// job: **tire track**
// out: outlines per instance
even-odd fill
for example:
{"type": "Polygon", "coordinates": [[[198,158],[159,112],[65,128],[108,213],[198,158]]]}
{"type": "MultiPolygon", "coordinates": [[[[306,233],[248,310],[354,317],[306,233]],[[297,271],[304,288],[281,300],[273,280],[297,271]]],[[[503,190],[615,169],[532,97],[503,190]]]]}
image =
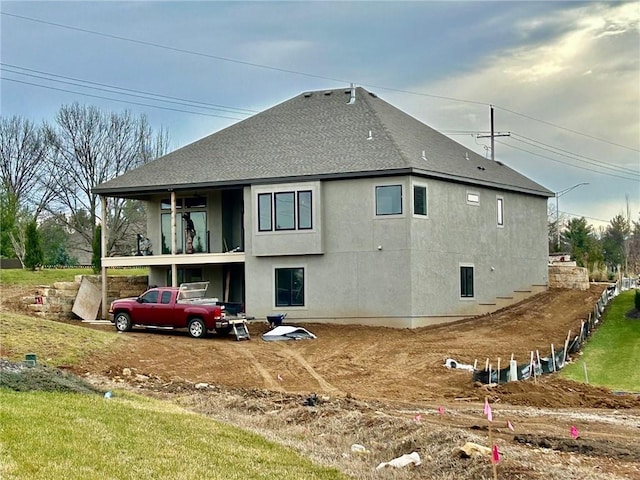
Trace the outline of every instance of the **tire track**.
{"type": "Polygon", "coordinates": [[[261,376],[264,382],[264,387],[270,390],[284,391],[281,385],[274,379],[272,375],[257,359],[248,349],[244,349],[240,348],[237,351],[246,357],[254,370],[261,376]]]}
{"type": "Polygon", "coordinates": [[[304,358],[304,357],[297,352],[289,349],[286,345],[282,345],[281,348],[282,353],[301,366],[317,381],[321,389],[328,393],[337,394],[344,394],[342,391],[325,380],[304,358]]]}

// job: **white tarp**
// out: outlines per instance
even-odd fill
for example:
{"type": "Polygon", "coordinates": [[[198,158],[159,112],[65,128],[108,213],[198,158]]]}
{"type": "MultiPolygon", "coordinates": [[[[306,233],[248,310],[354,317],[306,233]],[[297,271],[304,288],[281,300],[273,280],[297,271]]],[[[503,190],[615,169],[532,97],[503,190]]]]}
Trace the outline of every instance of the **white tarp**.
{"type": "Polygon", "coordinates": [[[317,338],[314,334],[301,327],[291,326],[278,326],[262,335],[263,340],[268,341],[294,340],[305,339],[313,339],[317,338]]]}

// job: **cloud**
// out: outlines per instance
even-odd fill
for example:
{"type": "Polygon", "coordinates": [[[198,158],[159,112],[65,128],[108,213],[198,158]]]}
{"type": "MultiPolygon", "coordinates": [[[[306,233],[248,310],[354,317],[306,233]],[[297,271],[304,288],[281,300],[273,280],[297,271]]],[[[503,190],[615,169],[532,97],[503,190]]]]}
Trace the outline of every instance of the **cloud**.
{"type": "MultiPolygon", "coordinates": [[[[536,15],[516,22],[513,28],[522,31],[521,44],[492,51],[467,72],[454,74],[437,82],[411,86],[408,90],[484,102],[486,106],[462,102],[447,102],[421,97],[414,98],[408,111],[440,130],[488,131],[489,127],[489,104],[495,105],[495,130],[513,132],[565,150],[569,156],[578,155],[580,160],[553,154],[517,142],[515,136],[497,139],[496,152],[498,158],[552,190],[584,181],[590,182],[590,187],[563,200],[568,211],[608,220],[625,208],[625,194],[629,192],[633,218],[637,218],[640,205],[640,190],[634,177],[619,170],[611,170],[605,163],[640,173],[640,41],[640,11],[636,2],[626,3],[587,4],[549,13],[538,11],[536,15]],[[584,168],[612,173],[617,177],[596,174],[584,168]],[[533,155],[528,152],[536,152],[555,160],[533,155]],[[583,167],[574,168],[564,163],[583,167]]],[[[489,140],[469,136],[453,138],[484,155],[489,140]]]]}

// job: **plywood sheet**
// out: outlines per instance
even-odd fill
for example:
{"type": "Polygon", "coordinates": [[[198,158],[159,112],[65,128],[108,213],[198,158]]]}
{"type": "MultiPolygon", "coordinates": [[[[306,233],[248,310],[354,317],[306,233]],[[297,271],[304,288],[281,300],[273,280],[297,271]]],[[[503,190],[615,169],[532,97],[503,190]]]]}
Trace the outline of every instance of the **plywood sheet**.
{"type": "Polygon", "coordinates": [[[101,289],[83,276],[80,287],[72,309],[73,313],[82,319],[90,321],[96,320],[101,303],[101,289]]]}

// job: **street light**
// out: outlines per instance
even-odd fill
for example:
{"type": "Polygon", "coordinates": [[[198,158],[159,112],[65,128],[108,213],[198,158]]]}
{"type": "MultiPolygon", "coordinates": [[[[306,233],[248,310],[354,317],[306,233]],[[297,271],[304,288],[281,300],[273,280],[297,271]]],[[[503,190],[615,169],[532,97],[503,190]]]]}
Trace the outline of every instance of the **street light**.
{"type": "Polygon", "coordinates": [[[589,182],[582,182],[557,192],[555,192],[556,206],[556,223],[557,243],[557,247],[559,251],[560,245],[560,241],[559,218],[559,197],[567,193],[580,186],[589,185],[589,182]]]}

